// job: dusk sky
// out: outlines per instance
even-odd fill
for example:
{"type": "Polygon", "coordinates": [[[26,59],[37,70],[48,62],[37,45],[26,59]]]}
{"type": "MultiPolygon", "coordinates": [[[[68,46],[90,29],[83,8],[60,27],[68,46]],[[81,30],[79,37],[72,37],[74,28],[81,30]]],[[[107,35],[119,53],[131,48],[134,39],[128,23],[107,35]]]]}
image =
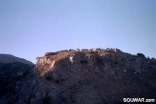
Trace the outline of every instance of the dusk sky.
{"type": "Polygon", "coordinates": [[[43,56],[45,52],[51,52],[66,49],[89,48],[118,48],[124,52],[127,52],[132,54],[143,53],[145,56],[154,57],[156,58],[156,0],[0,0],[0,53],[12,54],[18,57],[24,58],[33,62],[36,63],[36,57],[43,56]]]}

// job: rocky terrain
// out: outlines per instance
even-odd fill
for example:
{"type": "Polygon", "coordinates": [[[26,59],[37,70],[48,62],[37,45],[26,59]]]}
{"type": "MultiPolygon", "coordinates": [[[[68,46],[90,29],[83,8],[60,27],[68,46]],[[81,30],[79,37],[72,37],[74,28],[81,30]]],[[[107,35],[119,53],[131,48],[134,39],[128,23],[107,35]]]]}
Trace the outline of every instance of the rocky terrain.
{"type": "Polygon", "coordinates": [[[13,93],[8,94],[10,95],[1,96],[1,101],[0,103],[5,104],[105,104],[122,103],[124,98],[145,98],[156,99],[156,59],[152,58],[153,59],[147,58],[141,53],[136,54],[138,55],[132,55],[128,53],[123,52],[118,49],[111,49],[107,48],[107,49],[94,48],[92,49],[85,49],[79,50],[81,49],[73,50],[74,49],[67,50],[63,50],[55,52],[47,52],[43,57],[37,57],[37,62],[35,66],[24,78],[17,82],[16,81],[16,86],[13,93]]]}
{"type": "Polygon", "coordinates": [[[15,93],[16,84],[21,81],[28,75],[30,70],[33,69],[34,65],[33,63],[24,59],[19,58],[12,55],[6,54],[0,54],[0,83],[1,81],[0,85],[0,103],[2,103],[5,101],[1,101],[3,98],[7,98],[11,96],[11,95],[15,93]]]}

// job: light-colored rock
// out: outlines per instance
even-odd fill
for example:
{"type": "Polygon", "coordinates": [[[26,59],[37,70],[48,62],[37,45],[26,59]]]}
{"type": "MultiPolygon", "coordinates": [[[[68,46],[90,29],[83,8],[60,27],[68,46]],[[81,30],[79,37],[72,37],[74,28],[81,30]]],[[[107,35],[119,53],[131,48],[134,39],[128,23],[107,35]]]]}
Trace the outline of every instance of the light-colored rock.
{"type": "Polygon", "coordinates": [[[126,73],[127,73],[127,70],[124,69],[123,72],[126,73]]]}

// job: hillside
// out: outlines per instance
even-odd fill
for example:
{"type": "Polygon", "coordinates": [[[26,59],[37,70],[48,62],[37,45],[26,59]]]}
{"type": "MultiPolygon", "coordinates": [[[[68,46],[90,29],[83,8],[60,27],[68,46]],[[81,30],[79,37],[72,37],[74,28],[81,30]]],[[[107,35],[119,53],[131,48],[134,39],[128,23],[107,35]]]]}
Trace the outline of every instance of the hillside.
{"type": "Polygon", "coordinates": [[[7,63],[20,62],[26,64],[34,65],[33,64],[33,63],[25,59],[14,56],[10,54],[0,54],[0,63],[7,63]]]}
{"type": "Polygon", "coordinates": [[[5,101],[1,101],[2,99],[3,98],[8,97],[15,93],[16,84],[24,79],[25,79],[25,78],[29,73],[29,71],[33,69],[34,65],[33,63],[27,60],[16,57],[12,55],[4,54],[0,54],[0,83],[1,81],[0,86],[0,103],[4,104],[2,103],[5,101]]]}
{"type": "Polygon", "coordinates": [[[86,49],[78,50],[80,49],[74,50],[73,49],[67,50],[63,50],[55,52],[47,52],[43,57],[37,57],[37,61],[36,65],[32,71],[30,71],[29,75],[21,81],[16,84],[16,88],[14,94],[8,96],[2,97],[1,102],[5,103],[18,104],[90,104],[119,103],[123,103],[123,98],[145,98],[156,99],[156,60],[154,59],[146,58],[143,54],[139,53],[136,55],[132,55],[128,53],[123,52],[118,49],[111,49],[107,48],[107,49],[94,48],[92,49],[86,49]]]}

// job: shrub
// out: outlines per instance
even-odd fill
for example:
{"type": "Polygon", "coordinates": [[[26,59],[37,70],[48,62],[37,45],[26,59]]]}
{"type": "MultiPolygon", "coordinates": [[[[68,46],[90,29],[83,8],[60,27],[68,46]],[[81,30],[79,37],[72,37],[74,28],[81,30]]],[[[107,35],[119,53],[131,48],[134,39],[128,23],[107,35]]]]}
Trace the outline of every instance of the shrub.
{"type": "Polygon", "coordinates": [[[80,64],[88,64],[88,60],[84,59],[82,60],[80,60],[80,64]]]}
{"type": "Polygon", "coordinates": [[[137,56],[140,57],[145,58],[145,55],[141,53],[137,53],[137,56]]]}
{"type": "Polygon", "coordinates": [[[51,97],[49,96],[45,97],[43,100],[43,104],[51,104],[51,97]]]}
{"type": "Polygon", "coordinates": [[[52,77],[50,76],[46,76],[46,80],[48,81],[52,80],[52,77]]]}

